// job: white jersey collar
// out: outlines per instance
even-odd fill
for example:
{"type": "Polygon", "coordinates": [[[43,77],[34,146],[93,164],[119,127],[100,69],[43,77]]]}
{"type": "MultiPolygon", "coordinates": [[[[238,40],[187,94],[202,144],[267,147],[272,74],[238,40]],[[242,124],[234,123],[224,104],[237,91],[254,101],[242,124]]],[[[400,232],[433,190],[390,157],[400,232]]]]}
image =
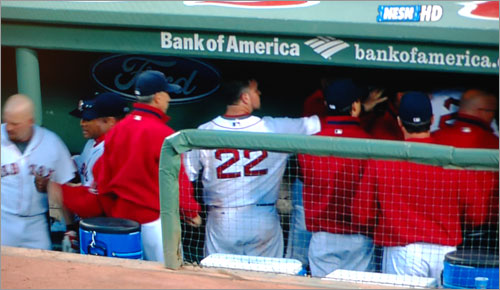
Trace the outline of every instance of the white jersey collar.
{"type": "Polygon", "coordinates": [[[212,121],[214,125],[226,129],[243,129],[252,126],[261,121],[261,118],[251,115],[243,115],[245,116],[238,117],[234,117],[220,116],[216,118],[212,121]]]}

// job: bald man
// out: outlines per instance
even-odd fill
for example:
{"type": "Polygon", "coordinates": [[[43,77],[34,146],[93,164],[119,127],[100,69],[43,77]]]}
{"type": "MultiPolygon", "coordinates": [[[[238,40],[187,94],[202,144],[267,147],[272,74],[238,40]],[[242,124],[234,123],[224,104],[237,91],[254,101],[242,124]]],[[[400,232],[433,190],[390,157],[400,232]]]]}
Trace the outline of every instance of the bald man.
{"type": "Polygon", "coordinates": [[[436,143],[444,145],[448,145],[463,148],[474,148],[495,149],[499,149],[499,140],[492,130],[490,125],[495,117],[498,106],[498,98],[493,94],[480,90],[472,89],[464,92],[461,101],[458,115],[454,124],[443,128],[437,131],[432,135],[436,143]]]}
{"type": "Polygon", "coordinates": [[[49,179],[60,183],[64,183],[72,179],[76,170],[67,147],[55,133],[34,124],[34,105],[30,98],[24,95],[16,94],[8,98],[4,105],[3,112],[3,122],[1,126],[1,244],[9,246],[45,249],[51,249],[50,228],[48,221],[49,206],[46,191],[46,186],[49,179]]]}

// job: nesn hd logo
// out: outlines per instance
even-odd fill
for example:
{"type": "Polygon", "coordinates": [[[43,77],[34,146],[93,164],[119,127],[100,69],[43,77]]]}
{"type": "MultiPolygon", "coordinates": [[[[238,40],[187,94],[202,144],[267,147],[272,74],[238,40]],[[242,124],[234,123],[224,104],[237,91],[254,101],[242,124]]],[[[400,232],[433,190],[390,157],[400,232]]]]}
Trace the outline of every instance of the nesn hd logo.
{"type": "Polygon", "coordinates": [[[378,8],[377,22],[415,22],[436,21],[440,20],[442,16],[443,10],[441,6],[437,5],[380,5],[378,8]]]}

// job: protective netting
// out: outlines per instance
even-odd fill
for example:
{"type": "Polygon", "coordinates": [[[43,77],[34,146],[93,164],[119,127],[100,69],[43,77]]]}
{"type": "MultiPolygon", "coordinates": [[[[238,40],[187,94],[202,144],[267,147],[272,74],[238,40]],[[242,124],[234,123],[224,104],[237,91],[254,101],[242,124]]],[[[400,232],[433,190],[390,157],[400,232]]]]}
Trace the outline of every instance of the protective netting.
{"type": "MultiPolygon", "coordinates": [[[[323,139],[313,137],[296,137],[291,135],[278,142],[272,141],[258,151],[258,141],[244,149],[225,148],[209,149],[227,143],[222,137],[213,141],[187,139],[188,147],[173,146],[180,153],[191,147],[183,156],[185,169],[194,182],[196,199],[202,206],[203,225],[197,228],[181,222],[183,257],[185,263],[203,264],[202,260],[211,254],[227,254],[281,258],[256,261],[267,266],[282,262],[282,268],[292,267],[289,259],[297,259],[302,265],[302,271],[296,274],[362,282],[377,282],[398,285],[437,287],[442,285],[475,287],[476,278],[489,278],[488,285],[498,285],[498,187],[498,150],[455,150],[450,147],[399,142],[366,144],[356,141],[350,147],[339,141],[343,148],[324,148],[325,153],[308,142],[323,139]],[[393,156],[372,150],[381,144],[392,146],[393,156]],[[433,154],[447,154],[448,161],[438,161],[440,157],[433,158],[433,154]],[[474,159],[480,163],[471,167],[468,160],[474,159]],[[281,141],[283,150],[268,150],[278,148],[281,141]],[[416,277],[431,278],[417,281],[416,277]],[[372,276],[381,272],[388,275],[372,276]],[[295,145],[289,145],[297,138],[295,145]]],[[[218,257],[219,267],[226,268],[234,261],[218,257]]],[[[240,264],[251,263],[241,259],[240,264]]]]}

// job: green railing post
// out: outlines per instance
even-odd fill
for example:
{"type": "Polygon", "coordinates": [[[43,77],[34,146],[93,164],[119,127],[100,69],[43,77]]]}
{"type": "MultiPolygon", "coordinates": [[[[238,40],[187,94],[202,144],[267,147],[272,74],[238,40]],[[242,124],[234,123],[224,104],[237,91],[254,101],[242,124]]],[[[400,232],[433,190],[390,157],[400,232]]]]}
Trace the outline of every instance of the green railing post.
{"type": "Polygon", "coordinates": [[[182,155],[176,153],[174,149],[166,138],[162,147],[159,169],[160,214],[162,229],[162,233],[165,268],[178,269],[182,264],[183,259],[181,249],[181,231],[179,207],[179,191],[178,176],[181,162],[179,157],[182,155]]]}

